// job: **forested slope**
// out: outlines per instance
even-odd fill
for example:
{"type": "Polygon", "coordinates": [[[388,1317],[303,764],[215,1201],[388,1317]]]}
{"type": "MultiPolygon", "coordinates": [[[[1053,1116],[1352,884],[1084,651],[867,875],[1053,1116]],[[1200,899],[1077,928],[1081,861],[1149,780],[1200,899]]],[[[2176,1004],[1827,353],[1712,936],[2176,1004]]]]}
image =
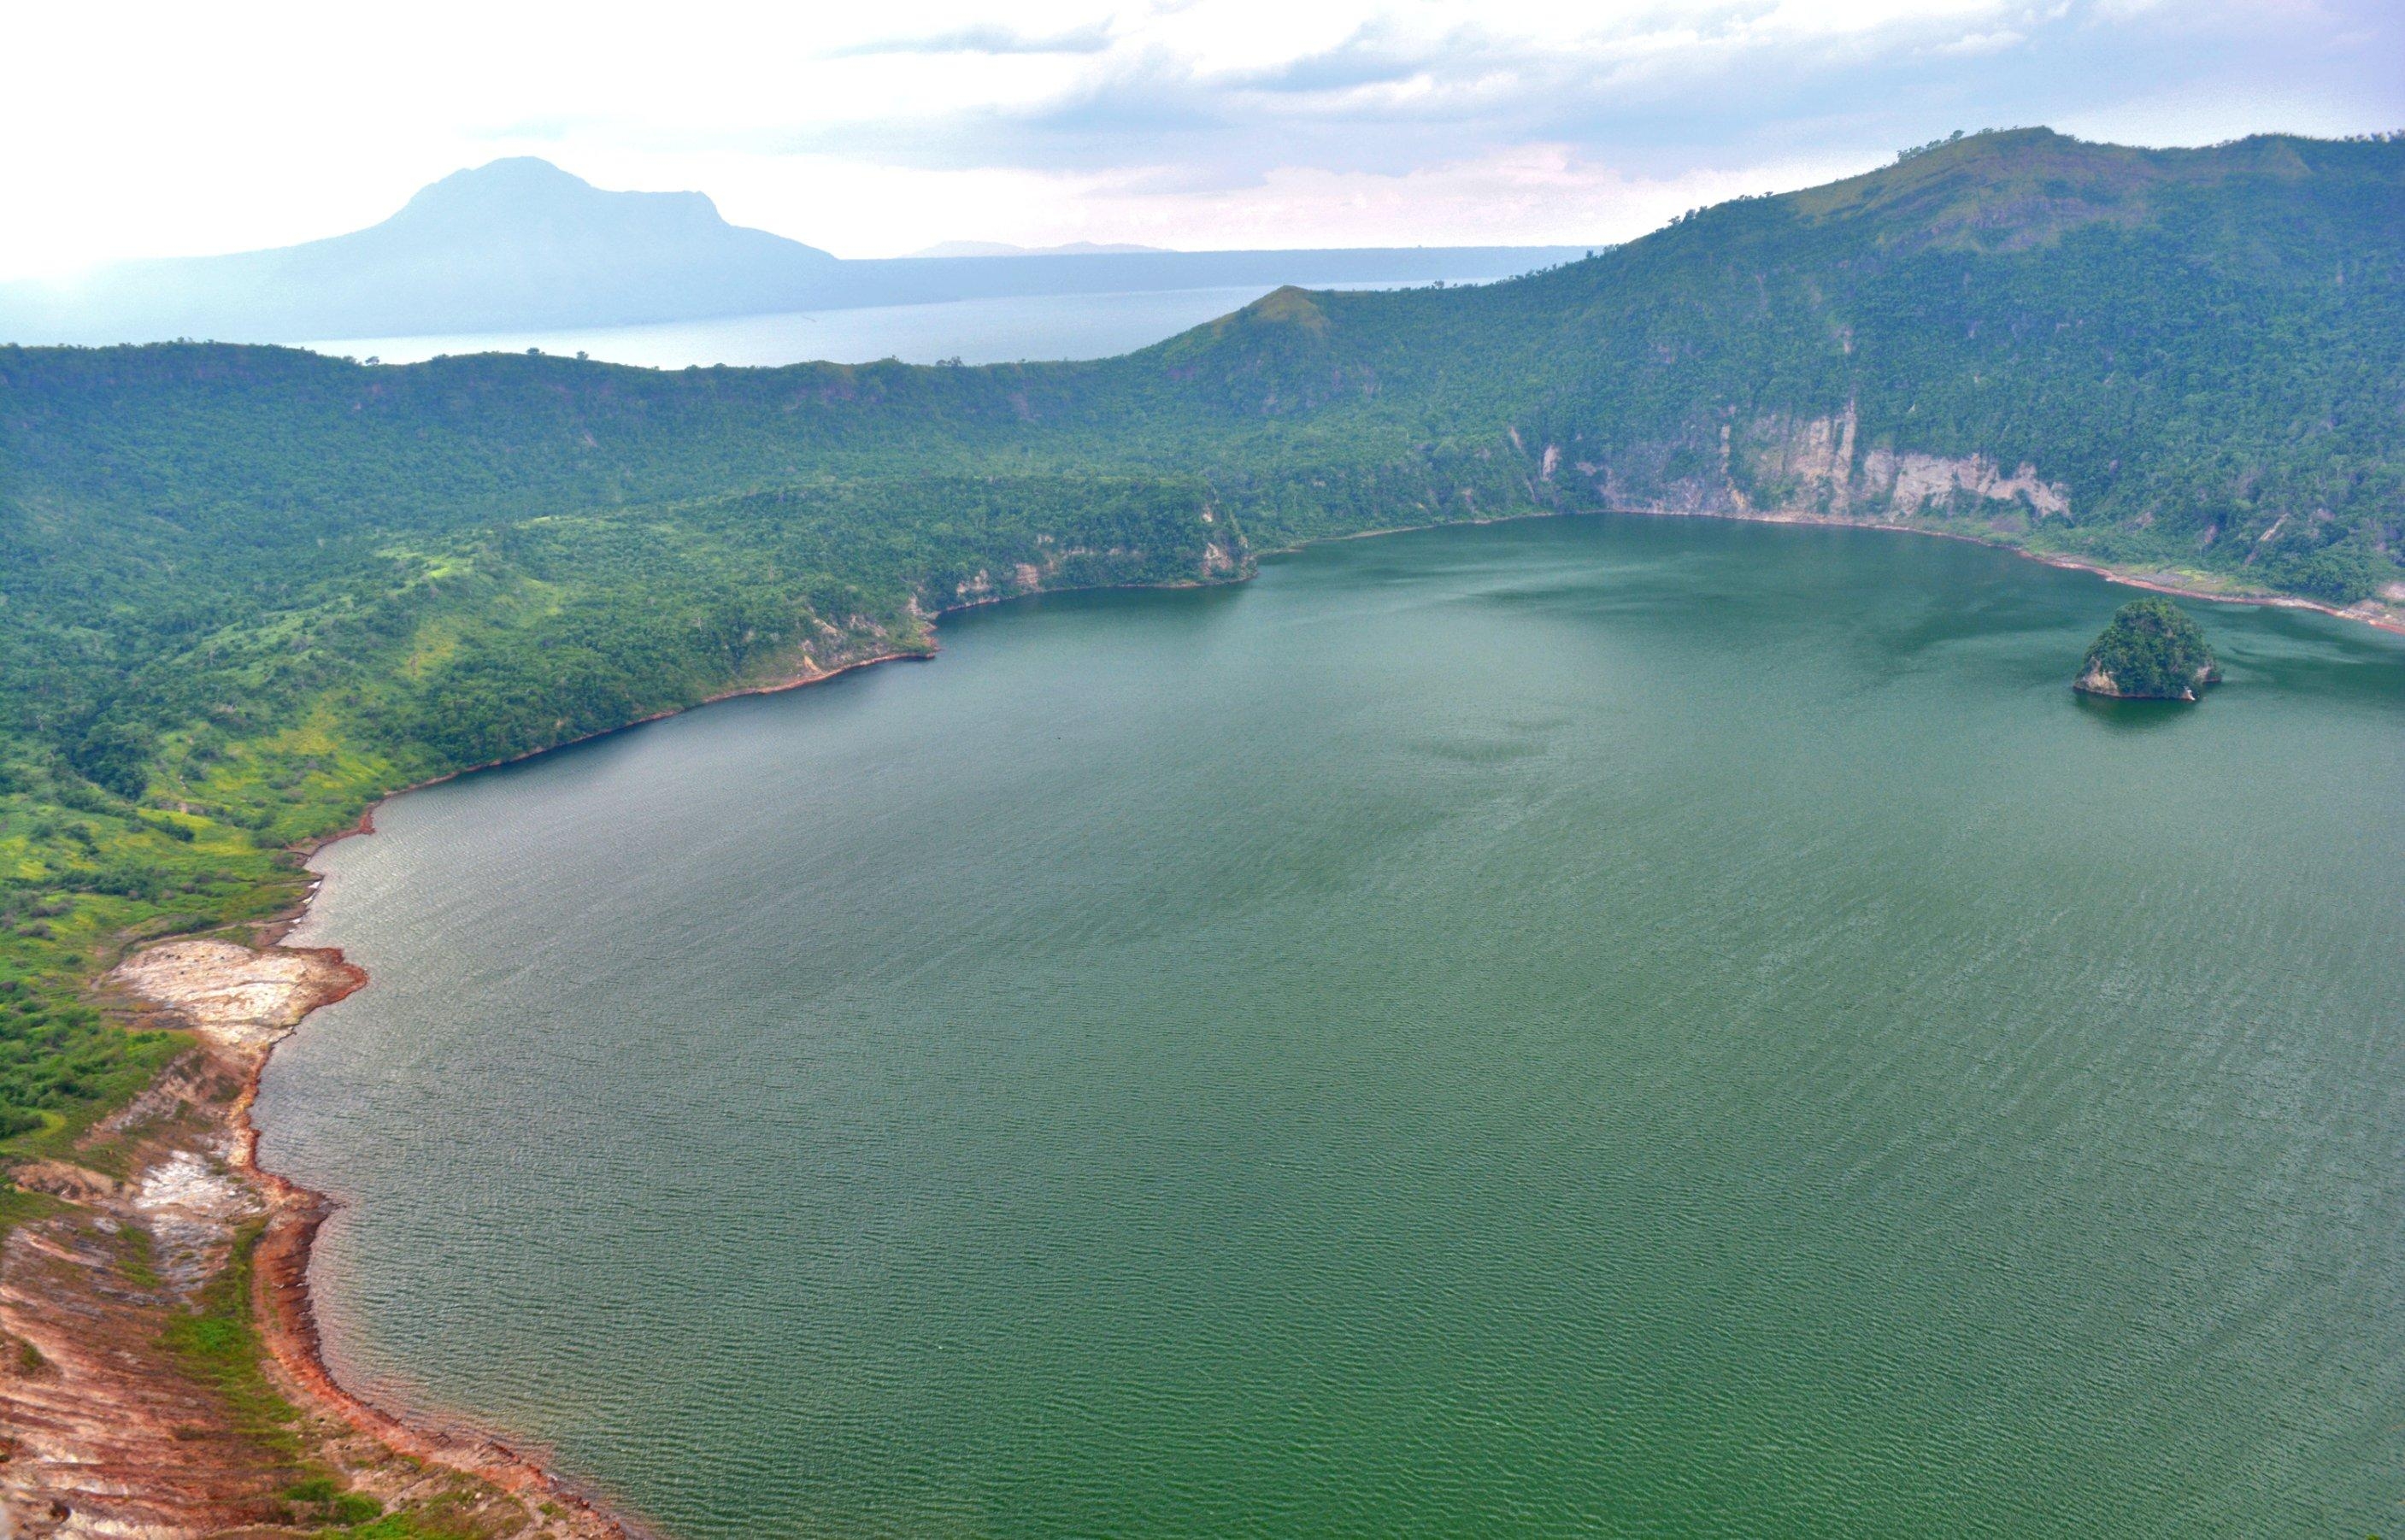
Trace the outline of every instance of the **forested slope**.
{"type": "Polygon", "coordinates": [[[0,350],[0,1108],[18,1149],[52,1144],[163,1052],[106,1029],[80,987],[129,939],[271,913],[298,889],[280,846],[341,825],[383,790],[598,731],[721,691],[928,645],[927,619],[944,606],[1044,586],[1219,580],[1245,571],[1250,551],[1324,534],[1517,511],[1618,508],[1796,513],[1919,525],[2341,604],[2372,601],[2405,579],[2405,143],[2259,139],[2205,151],[2139,151],[2024,131],[1949,141],[1849,183],[1702,211],[1631,245],[1506,285],[1381,293],[1277,292],[1225,319],[1126,357],[1088,364],[647,371],[552,357],[485,356],[387,369],[266,347],[0,350]]]}

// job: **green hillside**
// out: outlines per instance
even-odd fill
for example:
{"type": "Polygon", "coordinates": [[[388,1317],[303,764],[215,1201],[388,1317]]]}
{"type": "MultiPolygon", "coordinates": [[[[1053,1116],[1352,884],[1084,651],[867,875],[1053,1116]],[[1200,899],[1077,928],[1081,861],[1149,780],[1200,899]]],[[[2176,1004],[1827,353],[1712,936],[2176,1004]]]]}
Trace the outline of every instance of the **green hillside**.
{"type": "Polygon", "coordinates": [[[1465,517],[1608,508],[1795,514],[1928,526],[2227,586],[2378,605],[2405,595],[2405,142],[2259,138],[2204,151],[2141,151],[2023,130],[1944,142],[1847,183],[1703,210],[1632,245],[1505,285],[1377,293],[1277,292],[1235,315],[1127,357],[1089,364],[646,371],[541,357],[480,356],[387,369],[267,347],[0,350],[0,1133],[39,1147],[138,1081],[163,1048],[115,1031],[82,990],[132,939],[272,914],[299,891],[284,845],[342,825],[392,787],[582,736],[725,691],[929,644],[928,620],[944,607],[1044,586],[1226,580],[1261,549],[1317,536],[1465,517]]]}

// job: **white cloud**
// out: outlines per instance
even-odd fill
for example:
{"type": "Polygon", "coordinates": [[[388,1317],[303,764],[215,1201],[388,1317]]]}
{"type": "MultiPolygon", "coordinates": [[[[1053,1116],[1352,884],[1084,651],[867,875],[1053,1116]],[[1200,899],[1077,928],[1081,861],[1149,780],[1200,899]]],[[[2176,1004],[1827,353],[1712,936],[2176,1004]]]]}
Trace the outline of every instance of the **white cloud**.
{"type": "Polygon", "coordinates": [[[1668,178],[1636,177],[1585,158],[1568,145],[1529,145],[1473,159],[1428,165],[1396,175],[1294,166],[1273,171],[1257,185],[1179,197],[1097,189],[1088,195],[1112,229],[1127,229],[1134,239],[1164,244],[1202,211],[1209,218],[1214,245],[1606,244],[1638,236],[1684,210],[1773,188],[1808,185],[1862,169],[1846,161],[1791,161],[1737,171],[1705,170],[1668,178]]]}
{"type": "Polygon", "coordinates": [[[1989,32],[1969,34],[1949,42],[1936,46],[1931,51],[1941,55],[1960,57],[1996,53],[2027,42],[2026,35],[2017,30],[2004,28],[1989,32]]]}
{"type": "Polygon", "coordinates": [[[20,7],[6,25],[16,72],[0,101],[0,275],[114,257],[232,249],[326,235],[382,218],[427,180],[506,153],[540,153],[606,186],[704,189],[733,217],[852,254],[902,251],[946,238],[1137,240],[1184,245],[1429,240],[1606,239],[1659,188],[1760,189],[1864,164],[1955,128],[2034,121],[2150,141],[2222,139],[2265,124],[2339,133],[2405,122],[2404,34],[2390,0],[1207,0],[1150,4],[1084,0],[904,0],[873,8],[735,4],[515,6],[430,0],[403,11],[278,4],[20,7]]]}

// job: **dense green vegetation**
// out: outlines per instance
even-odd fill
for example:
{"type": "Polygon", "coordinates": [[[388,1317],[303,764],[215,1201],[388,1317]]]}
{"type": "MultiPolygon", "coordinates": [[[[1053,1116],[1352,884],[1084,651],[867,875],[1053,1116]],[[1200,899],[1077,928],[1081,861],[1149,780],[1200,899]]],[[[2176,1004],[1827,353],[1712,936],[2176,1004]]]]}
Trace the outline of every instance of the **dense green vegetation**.
{"type": "Polygon", "coordinates": [[[2123,605],[2087,652],[2080,668],[2076,686],[2086,692],[2132,698],[2195,700],[2197,690],[2220,679],[2216,663],[2198,623],[2166,599],[2148,595],[2123,605]]]}
{"type": "Polygon", "coordinates": [[[0,712],[0,917],[10,932],[0,960],[0,1133],[55,1149],[91,1111],[135,1089],[175,1048],[172,1038],[119,1032],[80,991],[93,968],[134,938],[264,919],[297,900],[302,878],[282,847],[345,825],[380,792],[470,765],[523,754],[738,689],[885,653],[927,651],[933,606],[1050,584],[1197,580],[1241,560],[1242,538],[1229,522],[1206,523],[1203,486],[1182,478],[932,476],[811,484],[629,510],[553,514],[393,538],[351,531],[294,555],[283,539],[127,538],[105,549],[115,568],[16,539],[1,624],[9,665],[0,712]]]}
{"type": "Polygon", "coordinates": [[[1249,550],[1333,533],[1493,514],[1601,508],[1779,509],[1921,525],[2345,604],[2405,581],[2405,142],[2262,138],[2204,151],[2137,151],[2021,130],[1938,145],[1851,182],[1696,212],[1646,240],[1506,285],[1383,293],[1274,293],[1234,315],[1119,360],[1053,365],[653,371],[498,354],[389,369],[270,347],[0,348],[0,1149],[52,1146],[153,1071],[174,1043],[116,1031],[87,992],[92,974],[139,937],[260,920],[299,894],[288,844],[344,826],[382,791],[795,674],[930,645],[928,619],[944,607],[1044,585],[1211,581],[1243,572],[1249,550]]]}

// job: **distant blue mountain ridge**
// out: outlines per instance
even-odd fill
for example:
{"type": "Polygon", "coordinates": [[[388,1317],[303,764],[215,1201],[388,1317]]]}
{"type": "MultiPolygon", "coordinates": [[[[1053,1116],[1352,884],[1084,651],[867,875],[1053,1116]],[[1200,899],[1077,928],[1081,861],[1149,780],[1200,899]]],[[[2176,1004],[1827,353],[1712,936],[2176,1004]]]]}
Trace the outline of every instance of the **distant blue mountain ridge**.
{"type": "Polygon", "coordinates": [[[0,283],[0,341],[26,343],[105,343],[175,339],[258,342],[612,326],[770,313],[1020,296],[1149,291],[1217,287],[1477,281],[1503,277],[1584,255],[1586,247],[1432,247],[1190,252],[1110,249],[848,260],[787,237],[727,223],[704,193],[606,191],[541,159],[522,156],[456,173],[421,189],[393,217],[371,228],[302,245],[221,256],[120,262],[68,283],[0,283]]]}

